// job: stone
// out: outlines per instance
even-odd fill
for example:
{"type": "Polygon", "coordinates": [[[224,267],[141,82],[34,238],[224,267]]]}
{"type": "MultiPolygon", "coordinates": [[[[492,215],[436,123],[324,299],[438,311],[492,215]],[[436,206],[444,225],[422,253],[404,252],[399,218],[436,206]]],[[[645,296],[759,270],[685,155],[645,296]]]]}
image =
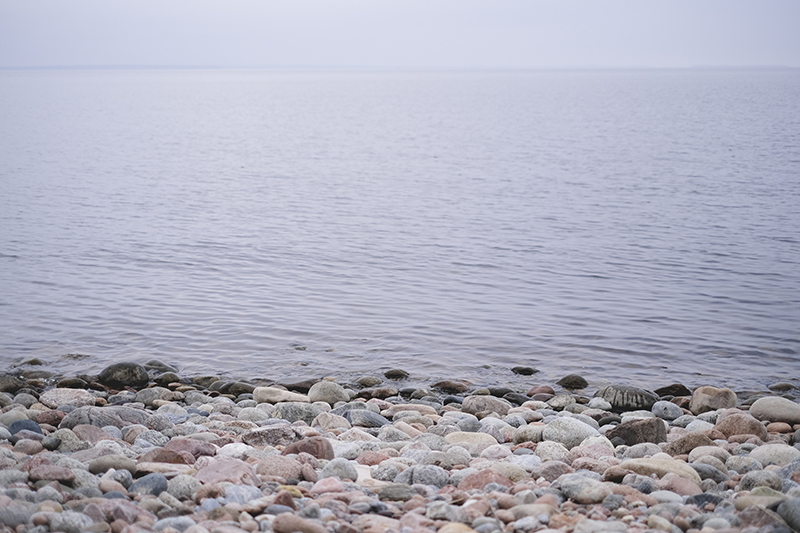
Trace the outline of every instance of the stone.
{"type": "Polygon", "coordinates": [[[310,437],[295,442],[289,445],[283,450],[282,455],[307,453],[319,459],[331,460],[335,457],[333,448],[329,440],[323,437],[310,437]]]}
{"type": "Polygon", "coordinates": [[[179,474],[168,481],[167,492],[179,500],[193,500],[196,493],[202,487],[202,483],[190,475],[179,474]]]}
{"type": "Polygon", "coordinates": [[[144,476],[135,481],[128,489],[129,494],[153,495],[157,496],[168,489],[168,482],[165,476],[159,473],[152,473],[144,476]]]}
{"type": "Polygon", "coordinates": [[[660,417],[646,419],[630,420],[622,423],[616,426],[604,435],[610,440],[617,438],[621,439],[626,445],[631,446],[642,443],[656,443],[666,442],[667,438],[667,430],[664,422],[660,417]]]}
{"type": "Polygon", "coordinates": [[[61,513],[53,513],[50,523],[50,531],[57,531],[67,533],[80,533],[87,530],[93,523],[92,519],[85,514],[72,511],[65,511],[61,513]]]}
{"type": "Polygon", "coordinates": [[[693,393],[689,405],[689,409],[693,414],[698,415],[705,412],[736,407],[737,403],[737,396],[733,390],[726,388],[720,388],[708,386],[698,387],[693,393]]]}
{"type": "Polygon", "coordinates": [[[485,469],[469,475],[459,482],[458,486],[459,490],[467,491],[474,489],[482,489],[491,483],[495,483],[509,488],[513,486],[513,482],[504,476],[490,469],[485,469]]]}
{"type": "Polygon", "coordinates": [[[775,490],[780,491],[783,483],[780,477],[775,471],[768,470],[749,471],[740,479],[740,489],[746,491],[751,491],[757,487],[768,487],[775,490]]]}
{"type": "Polygon", "coordinates": [[[12,435],[16,435],[23,431],[30,431],[39,435],[42,435],[42,430],[39,424],[32,420],[25,418],[20,419],[12,422],[8,425],[8,432],[12,435]]]}
{"type": "Polygon", "coordinates": [[[511,403],[502,399],[487,395],[474,395],[465,397],[462,406],[462,411],[475,415],[486,412],[493,412],[505,417],[512,407],[511,403]]]}
{"type": "Polygon", "coordinates": [[[356,481],[358,478],[358,472],[354,464],[349,460],[342,458],[335,458],[327,463],[320,473],[320,478],[333,477],[337,477],[342,480],[347,480],[356,481]]]}
{"type": "Polygon", "coordinates": [[[734,412],[729,414],[724,414],[719,417],[714,427],[715,430],[720,432],[727,438],[736,435],[752,434],[757,436],[762,440],[766,441],[768,437],[766,429],[762,423],[750,414],[742,412],[734,412]]]}
{"type": "Polygon", "coordinates": [[[408,501],[418,494],[414,489],[407,484],[401,484],[393,483],[379,488],[378,495],[382,501],[408,501]]]}
{"type": "Polygon", "coordinates": [[[670,442],[663,447],[663,451],[668,454],[674,456],[687,454],[696,447],[703,446],[713,446],[714,442],[706,435],[698,433],[690,433],[672,442],[670,442]]]}
{"type": "Polygon", "coordinates": [[[19,390],[26,387],[26,382],[22,380],[15,376],[6,373],[2,373],[0,376],[0,392],[6,392],[14,394],[19,390]]]}
{"type": "Polygon", "coordinates": [[[39,396],[39,401],[47,407],[54,409],[63,405],[71,405],[76,407],[89,406],[94,406],[96,398],[94,394],[86,390],[67,388],[55,388],[44,392],[39,396]]]}
{"type": "Polygon", "coordinates": [[[287,456],[273,455],[268,455],[260,459],[256,465],[256,472],[260,475],[266,475],[280,477],[287,481],[291,479],[301,479],[302,475],[302,463],[295,459],[287,456]]]}
{"type": "Polygon", "coordinates": [[[773,465],[783,466],[800,457],[800,450],[792,446],[786,444],[774,443],[770,443],[758,447],[750,452],[749,457],[759,462],[765,467],[773,465]]]}
{"type": "Polygon", "coordinates": [[[313,421],[320,413],[324,412],[320,406],[302,402],[282,402],[275,405],[274,416],[291,422],[295,422],[301,420],[311,425],[313,421]]]}
{"type": "Polygon", "coordinates": [[[328,529],[322,524],[312,520],[304,518],[292,513],[281,513],[276,516],[272,523],[272,532],[277,533],[328,533],[328,529]]]}
{"type": "Polygon", "coordinates": [[[654,474],[660,478],[669,473],[673,473],[697,483],[701,483],[701,479],[696,471],[683,461],[676,460],[664,453],[660,453],[648,458],[632,459],[626,460],[619,464],[621,467],[642,475],[647,476],[654,474]]]}
{"type": "Polygon", "coordinates": [[[800,531],[800,498],[790,498],[781,503],[778,507],[777,510],[778,515],[795,531],[800,531]]]}
{"type": "Polygon", "coordinates": [[[392,424],[388,419],[381,415],[365,409],[352,409],[344,412],[343,416],[348,423],[354,426],[369,428],[378,428],[392,424]]]}
{"type": "Polygon", "coordinates": [[[755,418],[759,420],[766,420],[770,422],[784,422],[790,424],[800,424],[800,404],[782,397],[774,397],[768,396],[757,400],[749,407],[749,413],[755,418]]]}
{"type": "Polygon", "coordinates": [[[56,481],[67,484],[71,484],[75,478],[75,474],[70,468],[54,465],[39,465],[31,468],[28,471],[29,480],[32,481],[44,480],[51,481],[56,481]]]}
{"type": "Polygon", "coordinates": [[[542,433],[543,440],[559,442],[569,449],[579,445],[584,439],[600,434],[595,428],[586,423],[571,417],[559,417],[546,425],[542,433]]]}
{"type": "Polygon", "coordinates": [[[472,445],[487,446],[498,444],[497,438],[485,433],[467,432],[456,431],[458,432],[449,433],[444,437],[447,442],[451,444],[455,444],[464,443],[472,445]]]}
{"type": "Polygon", "coordinates": [[[558,461],[565,462],[569,461],[569,456],[570,452],[566,446],[559,442],[553,441],[544,441],[539,444],[534,452],[543,462],[552,461],[558,461]]]}
{"type": "Polygon", "coordinates": [[[258,403],[265,403],[276,404],[282,402],[303,402],[310,403],[310,398],[306,395],[297,393],[273,387],[256,387],[252,393],[253,395],[253,399],[258,403]]]}
{"type": "Polygon", "coordinates": [[[240,460],[236,459],[223,459],[213,461],[209,465],[202,468],[194,475],[196,479],[204,484],[216,484],[225,481],[237,484],[259,485],[259,481],[257,476],[251,465],[240,460]]]}
{"type": "Polygon", "coordinates": [[[560,489],[565,496],[580,504],[590,504],[599,503],[612,494],[611,489],[603,483],[597,480],[577,474],[567,474],[557,479],[560,485],[560,489]]]}
{"type": "Polygon", "coordinates": [[[122,362],[110,365],[102,370],[98,377],[99,382],[109,387],[117,389],[122,389],[126,387],[141,388],[148,384],[149,380],[149,376],[145,368],[141,365],[131,362],[122,362]]]}
{"type": "Polygon", "coordinates": [[[444,469],[438,466],[432,465],[416,465],[408,468],[399,474],[394,481],[396,483],[402,483],[410,485],[416,484],[431,485],[441,488],[447,484],[449,479],[449,473],[444,469]]]}
{"type": "Polygon", "coordinates": [[[642,409],[650,410],[655,403],[659,398],[654,392],[636,387],[621,385],[609,385],[598,391],[594,396],[602,398],[609,402],[612,406],[614,411],[620,412],[631,411],[642,409]]]}
{"type": "Polygon", "coordinates": [[[667,420],[674,420],[683,415],[684,413],[682,409],[674,403],[666,401],[657,401],[651,409],[652,413],[657,417],[667,420]]]}
{"type": "Polygon", "coordinates": [[[286,425],[276,425],[263,427],[247,431],[241,435],[241,440],[246,444],[257,447],[273,446],[286,446],[291,444],[300,438],[297,432],[293,427],[286,425]]]}
{"type": "Polygon", "coordinates": [[[59,428],[71,429],[80,424],[86,424],[98,427],[113,426],[121,429],[127,426],[136,425],[143,425],[150,428],[153,425],[152,416],[146,411],[129,407],[121,406],[107,406],[103,407],[85,406],[73,410],[66,415],[59,426],[59,428]]]}
{"type": "Polygon", "coordinates": [[[448,394],[457,394],[466,392],[469,388],[467,384],[463,382],[459,381],[449,380],[442,380],[444,381],[439,381],[430,386],[432,389],[436,389],[448,394]]]}
{"type": "Polygon", "coordinates": [[[313,403],[319,401],[327,403],[332,406],[336,403],[342,401],[346,402],[350,400],[350,396],[342,386],[332,381],[324,380],[311,386],[308,393],[309,401],[313,403]]]}
{"type": "Polygon", "coordinates": [[[580,375],[574,374],[570,374],[555,382],[559,385],[564,388],[573,390],[586,388],[588,385],[588,381],[580,375]]]}

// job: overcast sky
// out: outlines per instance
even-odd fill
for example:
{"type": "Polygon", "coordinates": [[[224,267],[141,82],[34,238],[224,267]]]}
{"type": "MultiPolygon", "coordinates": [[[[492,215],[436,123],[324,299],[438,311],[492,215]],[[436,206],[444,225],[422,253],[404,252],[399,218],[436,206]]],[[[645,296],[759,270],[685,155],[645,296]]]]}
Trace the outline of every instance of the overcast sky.
{"type": "Polygon", "coordinates": [[[205,67],[399,67],[446,68],[780,66],[800,67],[800,0],[787,0],[495,0],[0,0],[0,67],[174,66],[205,67]]]}

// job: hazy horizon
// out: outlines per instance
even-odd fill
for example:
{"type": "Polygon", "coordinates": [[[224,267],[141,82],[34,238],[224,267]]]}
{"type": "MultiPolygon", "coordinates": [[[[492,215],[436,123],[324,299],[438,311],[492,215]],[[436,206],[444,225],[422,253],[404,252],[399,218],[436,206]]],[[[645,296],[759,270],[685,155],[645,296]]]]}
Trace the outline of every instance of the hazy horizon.
{"type": "Polygon", "coordinates": [[[64,3],[54,0],[0,1],[0,69],[142,69],[163,68],[213,69],[450,69],[454,70],[557,69],[800,68],[800,34],[795,27],[800,17],[800,3],[788,0],[770,0],[765,2],[725,1],[651,3],[623,0],[596,3],[585,0],[537,1],[510,0],[497,5],[483,0],[457,0],[390,2],[305,0],[295,2],[242,0],[224,3],[207,0],[175,0],[166,4],[153,0],[108,2],[85,0],[64,3]]]}

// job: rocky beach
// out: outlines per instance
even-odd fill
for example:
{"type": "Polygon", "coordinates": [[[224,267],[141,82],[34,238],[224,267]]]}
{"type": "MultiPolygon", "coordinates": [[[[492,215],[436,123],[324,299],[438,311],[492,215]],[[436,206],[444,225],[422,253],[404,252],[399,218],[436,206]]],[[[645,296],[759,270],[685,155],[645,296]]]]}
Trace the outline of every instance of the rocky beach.
{"type": "Polygon", "coordinates": [[[691,389],[675,383],[652,391],[622,381],[594,391],[583,376],[569,375],[555,383],[538,382],[532,368],[511,369],[531,382],[525,390],[485,387],[454,379],[418,386],[400,369],[347,381],[330,378],[283,383],[262,379],[232,380],[215,376],[184,376],[167,364],[154,360],[147,363],[116,363],[96,375],[54,376],[45,371],[8,371],[0,376],[0,532],[185,533],[292,532],[315,533],[400,532],[404,533],[589,532],[787,532],[800,530],[800,394],[793,383],[775,383],[759,392],[742,392],[708,385],[691,389]]]}

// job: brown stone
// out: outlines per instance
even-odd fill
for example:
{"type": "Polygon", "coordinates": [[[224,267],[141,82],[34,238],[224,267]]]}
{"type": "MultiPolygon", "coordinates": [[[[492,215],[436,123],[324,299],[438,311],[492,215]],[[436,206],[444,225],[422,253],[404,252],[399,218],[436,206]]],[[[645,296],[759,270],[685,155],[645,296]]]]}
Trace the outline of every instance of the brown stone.
{"type": "Polygon", "coordinates": [[[112,436],[104,430],[99,427],[86,424],[80,424],[71,429],[80,439],[94,444],[103,440],[115,440],[112,436]]]}
{"type": "Polygon", "coordinates": [[[174,464],[195,464],[195,459],[191,453],[184,451],[180,452],[164,448],[157,447],[147,452],[139,457],[139,461],[146,462],[171,463],[174,464]]]}
{"type": "Polygon", "coordinates": [[[384,453],[375,451],[368,451],[363,453],[356,458],[356,462],[363,465],[372,466],[377,465],[386,460],[390,458],[390,456],[384,453]]]}
{"type": "Polygon", "coordinates": [[[673,492],[682,496],[694,496],[703,492],[702,488],[695,482],[684,477],[682,477],[676,474],[668,473],[657,483],[662,490],[668,490],[673,492]]]}
{"type": "Polygon", "coordinates": [[[569,473],[573,473],[575,470],[565,463],[560,461],[550,460],[552,461],[547,461],[540,466],[534,469],[531,473],[531,477],[534,479],[538,479],[543,476],[547,481],[551,482],[553,481],[562,475],[569,473]]]}
{"type": "Polygon", "coordinates": [[[40,425],[45,424],[51,425],[57,427],[66,415],[66,413],[62,411],[54,410],[50,410],[46,411],[43,411],[38,415],[36,420],[40,425]]]}
{"type": "Polygon", "coordinates": [[[696,415],[709,411],[720,409],[734,408],[737,404],[737,396],[733,390],[726,388],[719,388],[708,386],[704,386],[695,390],[690,401],[689,410],[696,415]]]}
{"type": "Polygon", "coordinates": [[[324,437],[316,436],[300,440],[289,445],[283,450],[282,455],[307,453],[318,459],[332,460],[335,456],[332,445],[328,439],[324,437]]]}
{"type": "Polygon", "coordinates": [[[490,483],[496,483],[510,488],[514,485],[508,478],[490,469],[485,469],[467,476],[458,484],[458,489],[465,491],[473,489],[482,489],[490,483]]]}
{"type": "Polygon", "coordinates": [[[622,439],[626,445],[631,446],[641,443],[654,443],[658,444],[667,440],[667,435],[665,423],[662,419],[655,417],[645,419],[631,420],[621,423],[610,430],[604,435],[610,440],[617,438],[622,439]]]}
{"type": "Polygon", "coordinates": [[[704,434],[694,432],[696,433],[690,433],[681,437],[675,441],[671,442],[664,446],[663,451],[668,454],[674,456],[685,454],[687,454],[696,447],[703,446],[714,446],[714,442],[704,434]]]}
{"type": "Polygon", "coordinates": [[[178,452],[187,451],[196,458],[203,456],[215,456],[218,448],[213,444],[195,439],[189,438],[173,438],[163,447],[166,449],[178,452]]]}
{"type": "Polygon", "coordinates": [[[632,503],[636,501],[642,501],[649,507],[651,507],[658,504],[658,501],[654,498],[641,492],[633,487],[626,485],[615,485],[609,485],[613,494],[622,495],[628,503],[632,503]]]}
{"type": "Polygon", "coordinates": [[[280,490],[276,495],[273,502],[275,504],[281,505],[289,507],[294,510],[298,509],[297,508],[294,497],[288,491],[284,490],[280,490]]]}
{"type": "Polygon", "coordinates": [[[755,418],[744,412],[735,411],[730,414],[726,413],[721,416],[713,428],[719,432],[727,439],[734,435],[752,434],[757,436],[763,440],[767,440],[767,431],[763,424],[755,418]]]}
{"type": "Polygon", "coordinates": [[[459,381],[449,380],[445,380],[434,383],[430,388],[436,389],[448,394],[454,394],[466,392],[469,388],[467,384],[459,381]]]}
{"type": "Polygon", "coordinates": [[[262,475],[277,476],[287,481],[290,479],[300,479],[302,472],[302,464],[295,459],[287,456],[270,455],[260,459],[256,465],[256,470],[257,474],[262,475]]]}
{"type": "Polygon", "coordinates": [[[789,433],[793,432],[792,426],[787,423],[783,422],[773,422],[768,424],[766,428],[768,433],[789,433]]]}
{"type": "Polygon", "coordinates": [[[555,395],[555,390],[551,386],[545,385],[536,385],[531,388],[527,391],[526,395],[531,396],[538,394],[546,394],[555,395]]]}
{"type": "Polygon", "coordinates": [[[625,476],[629,474],[633,474],[634,472],[625,468],[621,466],[617,465],[618,466],[612,466],[605,470],[603,474],[604,481],[608,481],[616,483],[621,483],[625,476]]]}
{"type": "Polygon", "coordinates": [[[30,469],[29,474],[29,479],[34,481],[39,480],[57,481],[64,483],[70,483],[75,479],[75,475],[73,471],[66,467],[51,465],[41,465],[30,469]]]}

